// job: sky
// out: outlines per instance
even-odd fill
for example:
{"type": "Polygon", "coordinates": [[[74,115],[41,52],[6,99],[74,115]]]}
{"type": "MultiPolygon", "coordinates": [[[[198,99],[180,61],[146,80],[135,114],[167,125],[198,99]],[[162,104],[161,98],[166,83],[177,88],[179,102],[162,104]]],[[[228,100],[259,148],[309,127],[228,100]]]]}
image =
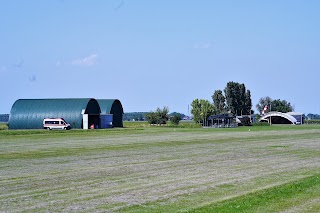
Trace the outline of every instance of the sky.
{"type": "Polygon", "coordinates": [[[125,112],[149,112],[167,106],[171,112],[178,112],[190,115],[189,106],[195,98],[212,101],[211,97],[215,90],[223,90],[229,81],[243,83],[251,92],[254,111],[258,113],[255,106],[260,98],[268,96],[290,102],[297,112],[320,114],[320,99],[318,95],[318,86],[320,78],[320,0],[240,0],[187,0],[51,0],[47,1],[39,0],[0,0],[0,114],[9,113],[14,102],[18,99],[61,98],[91,98],[120,99],[125,112]]]}

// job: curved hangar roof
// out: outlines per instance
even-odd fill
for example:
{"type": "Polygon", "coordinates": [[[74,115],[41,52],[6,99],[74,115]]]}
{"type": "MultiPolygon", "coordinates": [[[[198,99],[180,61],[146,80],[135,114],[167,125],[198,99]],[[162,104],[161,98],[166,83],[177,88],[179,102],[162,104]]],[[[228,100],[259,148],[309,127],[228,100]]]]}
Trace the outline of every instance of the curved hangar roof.
{"type": "Polygon", "coordinates": [[[43,128],[43,118],[64,118],[67,122],[71,124],[72,128],[81,128],[82,124],[82,114],[100,115],[100,108],[98,103],[95,99],[87,98],[81,99],[20,99],[16,101],[13,105],[10,113],[9,124],[9,129],[39,129],[43,128]]]}
{"type": "Polygon", "coordinates": [[[117,99],[97,99],[98,102],[101,110],[101,114],[113,114],[113,126],[116,127],[123,127],[123,123],[122,119],[123,113],[123,108],[121,102],[117,99]]]}
{"type": "Polygon", "coordinates": [[[288,112],[290,113],[274,112],[269,112],[261,117],[259,121],[269,121],[270,118],[270,116],[272,120],[271,121],[272,123],[281,124],[297,124],[301,122],[301,119],[297,119],[296,116],[297,115],[302,116],[302,114],[300,113],[288,112]]]}

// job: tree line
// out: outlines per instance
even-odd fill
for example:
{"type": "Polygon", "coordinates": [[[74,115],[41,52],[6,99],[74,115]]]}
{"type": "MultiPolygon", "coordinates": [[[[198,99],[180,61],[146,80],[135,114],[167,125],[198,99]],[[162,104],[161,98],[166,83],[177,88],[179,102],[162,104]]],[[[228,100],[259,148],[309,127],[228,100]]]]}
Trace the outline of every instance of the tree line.
{"type": "Polygon", "coordinates": [[[227,83],[227,84],[223,91],[221,90],[215,90],[212,96],[212,104],[209,100],[197,99],[193,100],[191,104],[191,113],[195,122],[206,122],[210,115],[225,114],[230,114],[235,116],[240,115],[248,115],[253,113],[251,109],[252,107],[251,93],[250,90],[247,90],[245,84],[231,81],[227,83]]]}
{"type": "Polygon", "coordinates": [[[262,112],[267,105],[266,113],[272,111],[282,112],[284,113],[294,111],[294,107],[292,106],[290,102],[288,102],[285,100],[276,99],[274,100],[268,96],[262,98],[260,98],[258,103],[256,106],[257,110],[260,112],[262,112]]]}
{"type": "MultiPolygon", "coordinates": [[[[245,84],[231,81],[232,82],[228,82],[223,91],[221,90],[215,90],[212,96],[212,104],[210,101],[202,99],[194,99],[191,104],[191,113],[193,116],[193,120],[198,123],[205,123],[210,115],[227,114],[234,116],[250,115],[254,114],[254,110],[252,110],[252,106],[251,91],[246,88],[245,84]]],[[[289,112],[294,110],[290,102],[283,100],[278,99],[274,100],[268,96],[263,98],[260,98],[259,103],[255,106],[260,114],[265,107],[268,106],[266,112],[272,111],[285,112],[283,113],[289,112]]],[[[257,114],[258,118],[261,115],[257,114]]]]}
{"type": "MultiPolygon", "coordinates": [[[[255,114],[253,109],[252,111],[252,106],[251,91],[247,89],[244,83],[240,83],[231,81],[228,82],[223,90],[215,90],[212,96],[212,102],[202,99],[194,99],[191,104],[191,113],[193,116],[193,120],[198,123],[206,123],[208,118],[210,115],[227,114],[233,116],[244,116],[244,117],[255,114]]],[[[286,113],[294,110],[293,105],[285,100],[276,99],[274,100],[268,96],[261,98],[256,106],[259,113],[255,116],[258,118],[266,106],[267,110],[264,112],[276,111],[286,113]]],[[[169,119],[170,119],[172,123],[178,124],[182,117],[182,115],[178,113],[177,114],[169,115],[169,107],[164,107],[163,109],[159,108],[155,111],[150,112],[145,114],[145,119],[151,124],[158,124],[156,125],[166,124],[169,119]]]]}

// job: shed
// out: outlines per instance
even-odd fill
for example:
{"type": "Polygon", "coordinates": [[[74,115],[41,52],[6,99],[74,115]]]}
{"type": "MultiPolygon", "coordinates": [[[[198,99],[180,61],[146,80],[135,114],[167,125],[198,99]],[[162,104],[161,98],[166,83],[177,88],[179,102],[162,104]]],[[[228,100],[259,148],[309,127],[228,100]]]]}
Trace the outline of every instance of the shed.
{"type": "Polygon", "coordinates": [[[112,122],[114,127],[123,127],[123,123],[122,119],[123,115],[123,108],[121,102],[117,99],[97,99],[98,102],[101,110],[101,116],[106,115],[112,114],[113,120],[112,122]]]}
{"type": "Polygon", "coordinates": [[[9,122],[9,129],[39,129],[43,128],[43,118],[64,118],[66,122],[70,123],[72,128],[83,128],[83,115],[86,114],[88,115],[88,124],[93,123],[99,127],[100,125],[100,108],[98,103],[95,99],[91,98],[81,98],[77,99],[20,99],[16,101],[13,105],[10,113],[9,122]]]}

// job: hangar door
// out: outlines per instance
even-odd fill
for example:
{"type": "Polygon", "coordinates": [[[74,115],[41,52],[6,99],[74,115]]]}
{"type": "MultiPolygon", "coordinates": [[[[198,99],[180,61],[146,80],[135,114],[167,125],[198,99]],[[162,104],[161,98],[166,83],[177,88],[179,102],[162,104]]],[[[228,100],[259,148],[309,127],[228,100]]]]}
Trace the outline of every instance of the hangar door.
{"type": "Polygon", "coordinates": [[[85,110],[82,110],[83,117],[82,120],[83,121],[82,124],[83,129],[93,128],[96,129],[101,128],[100,115],[100,108],[98,103],[95,99],[91,99],[88,103],[85,110]]]}

